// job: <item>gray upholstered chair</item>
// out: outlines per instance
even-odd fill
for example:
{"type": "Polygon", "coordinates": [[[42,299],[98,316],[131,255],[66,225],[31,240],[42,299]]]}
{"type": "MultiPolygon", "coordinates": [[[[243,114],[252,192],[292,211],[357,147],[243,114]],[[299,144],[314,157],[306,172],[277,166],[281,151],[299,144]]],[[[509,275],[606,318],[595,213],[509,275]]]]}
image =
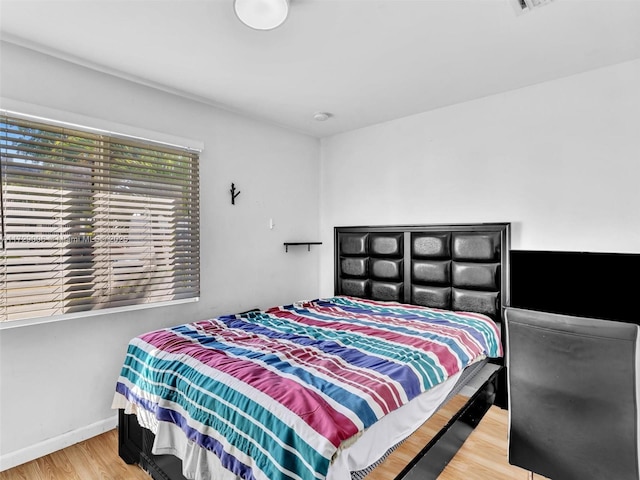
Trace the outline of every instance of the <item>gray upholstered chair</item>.
{"type": "Polygon", "coordinates": [[[555,480],[636,480],[640,479],[638,460],[637,357],[638,327],[633,324],[553,314],[506,307],[508,393],[509,397],[509,463],[555,480]]]}

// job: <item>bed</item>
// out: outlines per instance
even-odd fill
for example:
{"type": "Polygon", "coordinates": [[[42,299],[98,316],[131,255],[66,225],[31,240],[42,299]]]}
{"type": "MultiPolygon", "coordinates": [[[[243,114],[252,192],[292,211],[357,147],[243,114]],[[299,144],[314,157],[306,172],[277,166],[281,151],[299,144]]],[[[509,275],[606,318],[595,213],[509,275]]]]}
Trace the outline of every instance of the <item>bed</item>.
{"type": "MultiPolygon", "coordinates": [[[[469,380],[491,363],[491,376],[476,389],[495,388],[502,359],[502,310],[508,299],[509,223],[492,224],[353,227],[335,227],[335,296],[220,317],[148,333],[131,340],[112,404],[119,409],[120,456],[129,463],[138,463],[156,479],[316,479],[343,480],[362,478],[469,380]]],[[[425,449],[398,477],[412,478],[428,456],[425,449]]]]}

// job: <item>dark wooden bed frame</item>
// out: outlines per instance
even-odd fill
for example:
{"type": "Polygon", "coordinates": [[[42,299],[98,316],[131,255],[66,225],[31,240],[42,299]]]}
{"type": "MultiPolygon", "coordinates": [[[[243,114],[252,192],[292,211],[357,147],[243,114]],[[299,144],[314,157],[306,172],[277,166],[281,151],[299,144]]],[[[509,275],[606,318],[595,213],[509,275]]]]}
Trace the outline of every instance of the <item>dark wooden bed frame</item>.
{"type": "MultiPolygon", "coordinates": [[[[504,309],[509,303],[510,286],[509,277],[510,223],[484,223],[479,224],[379,226],[348,226],[334,228],[335,276],[334,291],[336,295],[346,295],[377,300],[395,301],[444,309],[474,311],[488,315],[502,327],[504,309]]],[[[492,404],[506,406],[505,378],[502,359],[496,359],[492,371],[467,402],[396,478],[396,480],[435,479],[450,460],[469,434],[492,404]]],[[[119,455],[127,464],[138,464],[156,480],[184,480],[180,458],[168,455],[155,456],[151,453],[154,437],[152,433],[139,425],[135,416],[119,411],[119,455]]]]}

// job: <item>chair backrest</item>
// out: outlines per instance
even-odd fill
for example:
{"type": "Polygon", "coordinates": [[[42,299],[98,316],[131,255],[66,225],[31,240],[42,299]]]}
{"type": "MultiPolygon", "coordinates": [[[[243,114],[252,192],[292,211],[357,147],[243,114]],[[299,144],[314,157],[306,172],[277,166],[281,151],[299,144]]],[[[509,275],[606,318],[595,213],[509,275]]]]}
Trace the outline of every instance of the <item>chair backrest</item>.
{"type": "Polygon", "coordinates": [[[638,460],[637,357],[638,326],[634,324],[546,313],[507,307],[505,314],[507,337],[507,363],[509,423],[509,463],[556,480],[587,479],[636,480],[640,478],[638,460]]]}

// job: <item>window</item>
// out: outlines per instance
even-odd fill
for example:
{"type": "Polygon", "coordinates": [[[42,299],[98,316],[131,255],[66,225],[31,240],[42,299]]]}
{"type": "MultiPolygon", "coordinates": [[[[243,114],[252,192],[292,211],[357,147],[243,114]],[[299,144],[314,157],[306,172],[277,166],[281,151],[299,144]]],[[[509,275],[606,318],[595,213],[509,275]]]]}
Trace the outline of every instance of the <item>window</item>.
{"type": "Polygon", "coordinates": [[[75,129],[0,112],[0,215],[2,239],[0,254],[0,322],[47,317],[111,308],[195,298],[199,297],[199,199],[198,152],[191,150],[98,131],[75,129]]]}

